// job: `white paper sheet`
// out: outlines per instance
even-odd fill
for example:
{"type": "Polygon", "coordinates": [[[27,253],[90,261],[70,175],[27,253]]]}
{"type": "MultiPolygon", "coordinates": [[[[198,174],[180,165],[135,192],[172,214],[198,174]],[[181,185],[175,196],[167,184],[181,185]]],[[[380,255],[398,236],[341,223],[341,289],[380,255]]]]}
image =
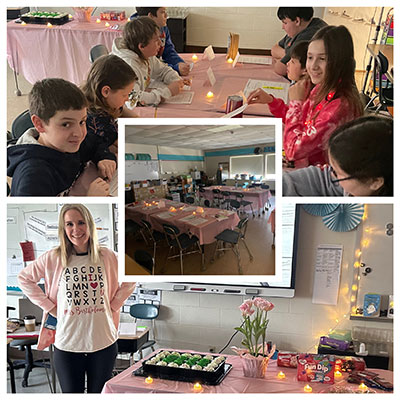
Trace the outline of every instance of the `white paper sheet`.
{"type": "Polygon", "coordinates": [[[216,82],[216,80],[215,76],[211,67],[209,67],[207,71],[207,76],[209,81],[212,87],[216,82]]]}
{"type": "Polygon", "coordinates": [[[247,99],[250,93],[259,88],[261,88],[268,93],[272,95],[276,98],[281,98],[286,104],[288,100],[289,83],[280,82],[268,81],[257,80],[249,79],[244,89],[244,93],[247,99]]]}
{"type": "Polygon", "coordinates": [[[238,62],[254,64],[272,65],[272,58],[270,57],[260,57],[254,56],[240,55],[238,62]]]}
{"type": "Polygon", "coordinates": [[[119,324],[119,328],[118,332],[119,336],[127,336],[136,335],[137,330],[137,326],[136,322],[120,322],[119,324]]]}
{"type": "Polygon", "coordinates": [[[165,103],[172,104],[191,104],[193,99],[194,93],[195,92],[183,91],[185,92],[180,92],[180,93],[166,100],[165,103]]]}
{"type": "Polygon", "coordinates": [[[340,279],[341,266],[343,247],[342,245],[318,245],[315,265],[313,290],[312,303],[316,304],[337,305],[340,279]]]}
{"type": "Polygon", "coordinates": [[[212,45],[210,45],[204,49],[203,58],[206,57],[211,61],[211,60],[215,59],[215,54],[212,45]]]}

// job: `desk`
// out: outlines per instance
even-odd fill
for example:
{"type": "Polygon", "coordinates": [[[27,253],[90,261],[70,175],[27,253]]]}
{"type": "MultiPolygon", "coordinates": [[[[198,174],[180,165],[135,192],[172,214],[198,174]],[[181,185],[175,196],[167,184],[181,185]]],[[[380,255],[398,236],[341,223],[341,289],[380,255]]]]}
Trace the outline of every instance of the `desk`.
{"type": "MultiPolygon", "coordinates": [[[[273,70],[272,65],[268,65],[237,63],[236,67],[232,69],[232,64],[227,63],[225,54],[216,54],[214,60],[203,59],[200,53],[198,61],[194,63],[193,69],[189,75],[192,79],[192,87],[191,91],[195,92],[191,105],[161,103],[158,107],[157,112],[157,117],[167,118],[172,117],[187,117],[216,118],[224,116],[225,112],[225,103],[229,95],[233,95],[244,90],[248,79],[264,80],[289,83],[286,79],[276,74],[273,70]],[[211,87],[207,82],[207,71],[210,66],[216,78],[216,84],[211,87]],[[210,91],[213,91],[214,97],[210,99],[206,98],[206,94],[210,91]]],[[[264,104],[255,104],[247,108],[243,114],[247,117],[262,117],[271,116],[268,107],[264,104]]],[[[154,117],[155,113],[154,107],[137,107],[135,110],[140,117],[154,117]]],[[[179,54],[186,62],[191,63],[191,54],[179,54]]]]}
{"type": "Polygon", "coordinates": [[[378,56],[379,52],[388,60],[388,70],[385,74],[389,80],[393,83],[394,83],[394,79],[393,68],[394,68],[393,61],[393,45],[375,44],[367,44],[367,49],[374,58],[378,56]]]}
{"type": "MultiPolygon", "coordinates": [[[[244,377],[239,357],[228,355],[226,362],[232,364],[233,368],[221,383],[215,386],[209,385],[203,385],[203,393],[302,393],[306,382],[298,382],[296,377],[297,369],[293,368],[285,368],[277,367],[276,360],[270,360],[265,378],[261,379],[244,377]],[[283,380],[277,379],[277,374],[282,369],[287,377],[283,380]]],[[[113,378],[106,383],[103,389],[103,393],[193,393],[193,383],[182,382],[169,380],[155,379],[152,384],[146,384],[144,377],[132,376],[132,372],[141,366],[142,360],[113,378]]],[[[328,392],[332,385],[320,383],[310,383],[313,389],[313,393],[319,393],[328,392]]],[[[393,382],[393,372],[385,370],[370,370],[377,372],[386,380],[393,382]]],[[[343,386],[350,386],[357,389],[358,385],[352,384],[348,384],[344,379],[336,385],[343,386]]]]}
{"type": "Polygon", "coordinates": [[[126,254],[125,255],[125,274],[128,275],[151,275],[151,273],[136,262],[136,261],[126,254]]]}
{"type": "MultiPolygon", "coordinates": [[[[87,196],[87,192],[90,185],[95,179],[99,176],[97,167],[91,162],[89,162],[85,169],[73,185],[69,193],[69,196],[87,196]]],[[[118,170],[116,169],[112,178],[110,182],[110,188],[109,195],[114,197],[118,196],[118,170]]]]}
{"type": "Polygon", "coordinates": [[[203,207],[203,214],[198,214],[192,218],[194,222],[199,218],[207,220],[199,225],[192,224],[190,218],[192,213],[196,211],[197,207],[181,203],[166,202],[166,206],[160,209],[156,206],[150,207],[144,207],[140,205],[129,204],[125,206],[126,216],[139,224],[143,218],[152,225],[153,229],[163,232],[163,224],[170,224],[178,227],[181,233],[186,233],[190,235],[194,235],[199,239],[200,245],[210,244],[216,241],[214,237],[226,229],[234,229],[240,220],[236,212],[231,211],[224,211],[220,209],[203,207]],[[177,210],[167,215],[166,214],[172,204],[177,210]],[[220,215],[221,217],[224,212],[226,213],[226,218],[218,220],[215,216],[220,215]]]}
{"type": "Polygon", "coordinates": [[[112,26],[117,25],[121,26],[126,22],[110,21],[110,27],[105,27],[105,21],[96,24],[96,18],[92,17],[91,22],[81,22],[73,20],[63,25],[48,28],[44,25],[28,24],[24,26],[11,20],[7,25],[7,57],[9,65],[17,74],[21,74],[32,84],[45,78],[62,78],[79,85],[85,80],[91,65],[89,59],[89,51],[94,45],[103,44],[111,51],[114,38],[122,35],[121,30],[113,30],[112,26]]]}
{"type": "Polygon", "coordinates": [[[146,327],[144,330],[137,331],[136,335],[120,335],[117,342],[118,346],[118,352],[135,353],[142,345],[148,341],[149,335],[149,328],[146,327]]]}
{"type": "MultiPolygon", "coordinates": [[[[263,209],[265,205],[272,196],[269,189],[251,188],[247,189],[243,188],[237,188],[234,186],[210,186],[208,187],[204,187],[205,192],[203,193],[203,197],[211,201],[212,201],[214,195],[212,191],[214,189],[219,189],[222,193],[222,191],[226,191],[231,193],[230,198],[235,198],[236,193],[240,194],[244,194],[243,200],[252,202],[253,207],[259,211],[263,209]]],[[[249,209],[246,210],[249,211],[249,209]]]]}

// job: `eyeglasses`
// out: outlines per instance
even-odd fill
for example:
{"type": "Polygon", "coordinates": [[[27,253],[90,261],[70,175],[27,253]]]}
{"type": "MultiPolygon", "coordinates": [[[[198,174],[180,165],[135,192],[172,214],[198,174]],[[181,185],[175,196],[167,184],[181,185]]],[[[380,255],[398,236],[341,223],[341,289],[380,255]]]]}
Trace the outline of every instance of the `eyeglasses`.
{"type": "Polygon", "coordinates": [[[331,181],[333,184],[337,184],[339,182],[347,180],[353,179],[356,177],[352,176],[349,176],[344,178],[336,179],[332,179],[332,176],[336,178],[337,178],[337,174],[335,170],[331,167],[333,166],[329,166],[328,168],[329,174],[330,172],[330,177],[331,181]]]}

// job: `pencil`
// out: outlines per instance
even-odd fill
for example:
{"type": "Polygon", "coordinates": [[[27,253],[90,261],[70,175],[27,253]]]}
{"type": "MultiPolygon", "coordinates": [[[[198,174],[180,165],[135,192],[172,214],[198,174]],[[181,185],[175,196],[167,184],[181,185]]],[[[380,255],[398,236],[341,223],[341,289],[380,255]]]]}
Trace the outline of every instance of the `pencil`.
{"type": "Polygon", "coordinates": [[[155,107],[154,116],[155,119],[157,116],[157,107],[155,107]]]}

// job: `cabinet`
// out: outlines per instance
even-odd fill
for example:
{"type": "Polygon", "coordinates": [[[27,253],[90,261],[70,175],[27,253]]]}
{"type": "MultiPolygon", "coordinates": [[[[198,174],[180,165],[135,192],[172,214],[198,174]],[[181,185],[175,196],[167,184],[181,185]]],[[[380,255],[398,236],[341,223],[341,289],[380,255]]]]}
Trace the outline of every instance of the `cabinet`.
{"type": "Polygon", "coordinates": [[[167,23],[170,33],[172,42],[175,46],[176,51],[179,53],[184,53],[186,46],[186,30],[187,18],[168,18],[167,23]]]}

